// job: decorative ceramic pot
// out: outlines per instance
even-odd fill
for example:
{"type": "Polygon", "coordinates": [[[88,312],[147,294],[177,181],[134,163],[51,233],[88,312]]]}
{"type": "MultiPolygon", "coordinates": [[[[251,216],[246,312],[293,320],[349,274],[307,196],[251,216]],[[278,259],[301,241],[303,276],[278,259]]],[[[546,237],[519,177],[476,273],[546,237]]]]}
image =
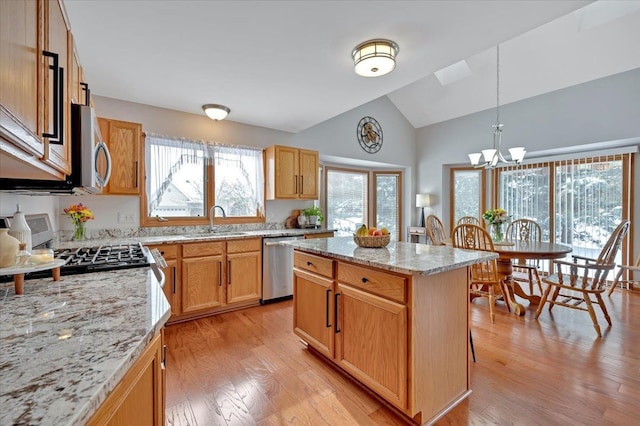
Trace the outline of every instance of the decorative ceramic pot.
{"type": "Polygon", "coordinates": [[[16,254],[18,253],[20,241],[16,238],[8,234],[8,228],[0,228],[0,268],[8,267],[14,265],[16,260],[16,254]]]}

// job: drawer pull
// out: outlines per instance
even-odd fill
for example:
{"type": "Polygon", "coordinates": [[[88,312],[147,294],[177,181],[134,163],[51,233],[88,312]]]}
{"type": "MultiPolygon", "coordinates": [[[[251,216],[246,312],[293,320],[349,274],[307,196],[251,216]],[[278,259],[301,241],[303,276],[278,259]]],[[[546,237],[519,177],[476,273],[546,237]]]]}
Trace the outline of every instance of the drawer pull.
{"type": "Polygon", "coordinates": [[[313,265],[312,262],[308,261],[307,262],[307,266],[312,266],[313,265]]]}
{"type": "Polygon", "coordinates": [[[330,328],[333,326],[332,325],[329,321],[329,305],[331,296],[330,295],[332,291],[331,289],[327,289],[326,292],[326,303],[325,308],[326,328],[330,328]]]}
{"type": "Polygon", "coordinates": [[[335,299],[334,306],[335,304],[334,311],[334,315],[335,333],[340,333],[341,329],[340,331],[338,321],[339,308],[338,310],[339,304],[338,299],[341,294],[342,293],[336,293],[334,297],[335,299]]]}
{"type": "Polygon", "coordinates": [[[365,277],[363,277],[362,280],[362,282],[366,284],[369,280],[365,277]]]}

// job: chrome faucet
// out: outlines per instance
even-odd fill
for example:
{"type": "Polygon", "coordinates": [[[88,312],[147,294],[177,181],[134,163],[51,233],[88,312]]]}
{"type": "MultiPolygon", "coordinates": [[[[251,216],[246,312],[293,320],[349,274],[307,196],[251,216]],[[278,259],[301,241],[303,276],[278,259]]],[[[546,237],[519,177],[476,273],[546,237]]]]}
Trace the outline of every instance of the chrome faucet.
{"type": "Polygon", "coordinates": [[[226,214],[224,209],[220,206],[219,205],[215,205],[210,208],[209,214],[210,222],[210,232],[214,232],[216,229],[213,224],[213,219],[216,207],[217,208],[221,209],[223,219],[224,218],[226,218],[226,214]]]}

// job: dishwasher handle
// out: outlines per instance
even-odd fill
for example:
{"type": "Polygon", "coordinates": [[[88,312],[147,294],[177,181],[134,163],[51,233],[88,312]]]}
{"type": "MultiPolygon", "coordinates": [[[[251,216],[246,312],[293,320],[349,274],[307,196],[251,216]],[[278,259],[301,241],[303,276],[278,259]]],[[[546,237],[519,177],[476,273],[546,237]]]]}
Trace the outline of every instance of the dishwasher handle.
{"type": "Polygon", "coordinates": [[[264,247],[278,246],[282,246],[284,247],[286,246],[281,244],[282,241],[286,241],[299,240],[304,238],[302,237],[298,238],[291,238],[289,239],[270,242],[265,241],[264,243],[264,247]]]}

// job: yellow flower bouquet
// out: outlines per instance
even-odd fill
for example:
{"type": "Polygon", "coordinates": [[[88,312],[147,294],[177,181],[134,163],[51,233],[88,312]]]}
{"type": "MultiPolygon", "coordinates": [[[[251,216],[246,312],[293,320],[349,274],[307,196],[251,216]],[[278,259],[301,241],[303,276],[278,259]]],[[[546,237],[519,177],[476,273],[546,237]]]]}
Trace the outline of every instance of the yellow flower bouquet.
{"type": "Polygon", "coordinates": [[[510,220],[510,217],[505,210],[500,208],[495,209],[490,209],[484,212],[483,215],[484,220],[491,226],[491,235],[492,239],[496,242],[501,242],[504,237],[502,226],[510,220]]]}
{"type": "Polygon", "coordinates": [[[87,207],[80,203],[79,204],[70,206],[64,209],[64,213],[71,218],[73,224],[75,228],[75,232],[72,239],[75,241],[81,241],[86,239],[86,232],[85,223],[89,220],[93,220],[94,216],[93,212],[87,207]]]}

